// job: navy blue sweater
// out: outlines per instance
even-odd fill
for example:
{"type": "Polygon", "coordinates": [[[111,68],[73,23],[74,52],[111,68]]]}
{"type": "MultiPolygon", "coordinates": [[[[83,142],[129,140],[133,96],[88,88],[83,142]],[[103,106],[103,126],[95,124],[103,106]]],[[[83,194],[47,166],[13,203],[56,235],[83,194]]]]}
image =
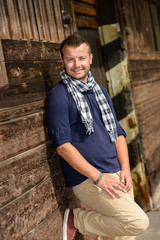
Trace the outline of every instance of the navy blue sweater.
{"type": "MultiPolygon", "coordinates": [[[[86,130],[80,116],[75,103],[70,93],[69,94],[66,87],[61,80],[49,93],[46,100],[46,116],[48,125],[52,135],[53,143],[55,148],[65,143],[70,142],[82,155],[88,162],[94,166],[100,171],[104,173],[112,172],[116,172],[120,170],[120,165],[118,160],[114,143],[110,141],[109,133],[106,130],[102,120],[101,113],[92,90],[84,93],[83,94],[88,104],[93,118],[93,122],[94,132],[90,135],[86,135],[86,130]]],[[[75,170],[61,157],[60,158],[61,165],[67,187],[71,187],[81,183],[82,181],[86,180],[86,177],[75,170]]],[[[105,88],[101,87],[102,90],[110,106],[116,122],[118,132],[118,136],[123,135],[126,137],[126,134],[118,122],[112,104],[111,100],[105,88]]]]}

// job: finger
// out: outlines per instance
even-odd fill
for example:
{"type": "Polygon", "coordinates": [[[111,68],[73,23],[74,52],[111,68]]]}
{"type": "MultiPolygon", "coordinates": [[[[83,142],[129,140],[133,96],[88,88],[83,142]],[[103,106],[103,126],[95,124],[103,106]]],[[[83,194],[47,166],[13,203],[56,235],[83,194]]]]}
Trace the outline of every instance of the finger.
{"type": "Polygon", "coordinates": [[[124,179],[122,179],[121,182],[123,185],[126,185],[126,180],[124,179]]]}
{"type": "Polygon", "coordinates": [[[115,197],[108,188],[106,188],[106,192],[114,199],[115,199],[115,197]]]}
{"type": "Polygon", "coordinates": [[[112,192],[120,198],[121,196],[121,195],[115,188],[111,186],[110,189],[112,192]]]}

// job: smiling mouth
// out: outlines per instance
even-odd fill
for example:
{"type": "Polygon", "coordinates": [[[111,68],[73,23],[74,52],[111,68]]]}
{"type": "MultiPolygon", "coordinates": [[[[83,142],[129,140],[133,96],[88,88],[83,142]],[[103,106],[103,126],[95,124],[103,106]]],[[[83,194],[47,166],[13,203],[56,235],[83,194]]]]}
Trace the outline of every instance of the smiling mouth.
{"type": "Polygon", "coordinates": [[[83,69],[79,69],[75,70],[71,70],[75,73],[78,73],[83,71],[83,69]]]}

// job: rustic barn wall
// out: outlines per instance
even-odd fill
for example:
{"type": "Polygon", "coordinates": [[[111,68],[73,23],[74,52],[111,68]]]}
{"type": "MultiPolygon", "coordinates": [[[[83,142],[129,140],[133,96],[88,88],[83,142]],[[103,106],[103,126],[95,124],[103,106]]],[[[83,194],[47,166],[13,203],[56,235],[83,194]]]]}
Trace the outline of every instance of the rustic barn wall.
{"type": "Polygon", "coordinates": [[[58,44],[49,43],[31,42],[14,40],[1,40],[1,60],[6,68],[6,75],[5,84],[0,89],[0,177],[1,181],[0,190],[0,239],[24,239],[28,240],[35,239],[39,240],[42,239],[62,239],[62,217],[65,206],[74,206],[74,201],[71,190],[66,189],[59,165],[57,155],[53,149],[52,144],[45,121],[44,110],[44,101],[47,93],[59,80],[59,72],[61,65],[58,44]]]}
{"type": "Polygon", "coordinates": [[[159,138],[160,130],[160,94],[160,49],[159,45],[160,41],[160,23],[159,19],[160,3],[159,1],[132,1],[134,0],[128,1],[124,0],[119,8],[123,9],[123,19],[122,26],[125,33],[125,37],[128,45],[128,54],[132,83],[132,87],[139,129],[143,156],[146,169],[149,180],[154,207],[160,207],[160,196],[159,192],[160,187],[159,183],[160,175],[160,142],[159,138]]]}
{"type": "Polygon", "coordinates": [[[139,59],[134,59],[137,57],[130,54],[130,68],[132,75],[132,81],[133,91],[139,127],[141,139],[142,149],[148,177],[150,182],[153,201],[154,207],[160,207],[160,195],[158,189],[159,185],[160,173],[160,142],[159,138],[160,134],[160,55],[157,56],[157,60],[155,60],[156,53],[155,52],[153,60],[151,60],[153,55],[146,54],[146,60],[144,54],[139,56],[139,59]]]}

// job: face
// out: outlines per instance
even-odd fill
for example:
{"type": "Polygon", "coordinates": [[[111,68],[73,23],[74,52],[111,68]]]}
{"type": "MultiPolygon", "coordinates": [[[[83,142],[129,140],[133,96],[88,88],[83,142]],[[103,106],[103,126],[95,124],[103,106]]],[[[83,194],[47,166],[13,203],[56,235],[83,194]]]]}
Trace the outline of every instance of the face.
{"type": "Polygon", "coordinates": [[[64,46],[63,51],[63,57],[62,61],[63,61],[64,68],[67,74],[73,78],[83,81],[87,83],[87,79],[88,73],[90,69],[90,64],[92,64],[92,60],[93,56],[94,55],[90,54],[88,45],[85,42],[78,47],[73,47],[66,45],[64,46]]]}

